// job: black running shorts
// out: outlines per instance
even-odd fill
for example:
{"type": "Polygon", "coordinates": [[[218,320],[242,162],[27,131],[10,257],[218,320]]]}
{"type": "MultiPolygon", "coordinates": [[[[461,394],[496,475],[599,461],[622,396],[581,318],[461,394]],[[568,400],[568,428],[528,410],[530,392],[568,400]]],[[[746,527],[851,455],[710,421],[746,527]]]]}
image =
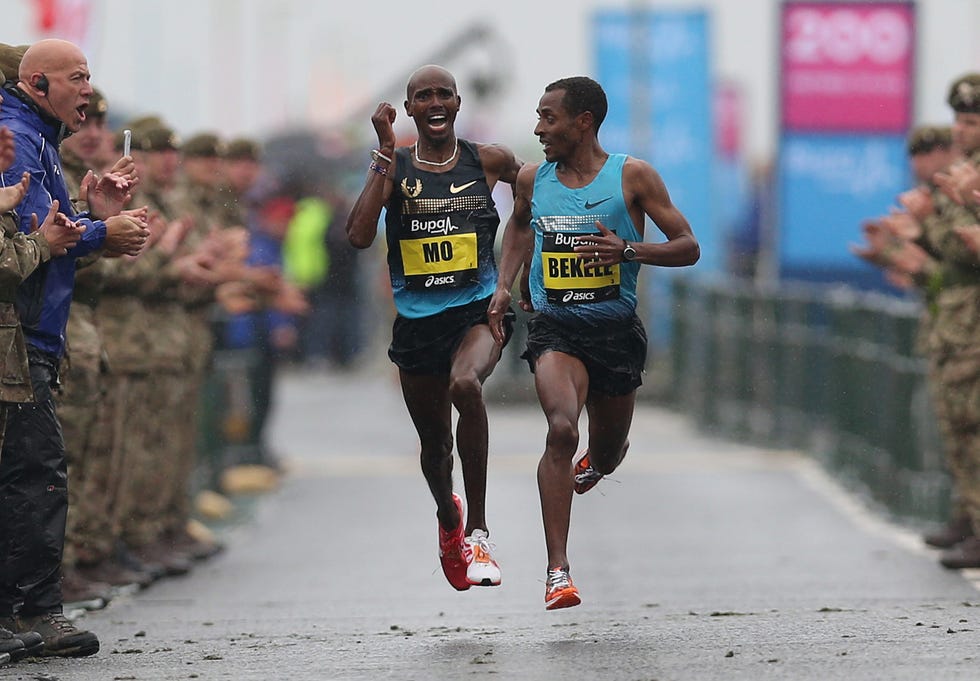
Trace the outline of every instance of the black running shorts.
{"type": "Polygon", "coordinates": [[[589,376],[589,391],[609,396],[628,395],[641,385],[647,351],[647,336],[641,320],[634,314],[631,319],[597,328],[587,327],[571,328],[544,314],[539,314],[528,321],[527,347],[521,357],[527,361],[533,373],[538,357],[550,351],[558,351],[575,357],[584,363],[589,376]]]}
{"type": "MultiPolygon", "coordinates": [[[[412,374],[446,375],[450,373],[452,356],[469,330],[474,326],[488,323],[487,312],[490,299],[486,298],[458,307],[453,307],[435,315],[421,318],[408,318],[398,315],[393,323],[392,340],[387,355],[400,369],[412,374]]],[[[512,335],[515,315],[510,308],[504,316],[505,346],[512,335]]]]}

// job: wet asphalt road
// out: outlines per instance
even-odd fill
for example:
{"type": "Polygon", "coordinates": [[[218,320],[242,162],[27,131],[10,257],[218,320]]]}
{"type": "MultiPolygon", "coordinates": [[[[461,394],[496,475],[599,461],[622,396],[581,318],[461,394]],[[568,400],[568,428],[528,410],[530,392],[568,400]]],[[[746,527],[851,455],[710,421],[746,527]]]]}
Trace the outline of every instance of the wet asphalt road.
{"type": "Polygon", "coordinates": [[[276,445],[287,457],[291,472],[278,492],[238,504],[250,518],[225,534],[229,549],[185,577],[164,581],[78,620],[102,638],[103,651],[88,659],[26,662],[0,669],[1,679],[88,681],[171,679],[584,679],[639,681],[699,679],[980,679],[980,595],[968,578],[942,569],[909,529],[891,525],[866,511],[804,457],[704,439],[676,414],[641,405],[636,414],[629,457],[616,475],[574,502],[570,550],[573,576],[584,597],[580,607],[548,613],[543,608],[545,558],[534,472],[544,436],[544,422],[536,403],[492,404],[488,516],[504,578],[502,586],[457,593],[444,581],[437,560],[434,508],[417,467],[415,437],[390,370],[353,375],[292,375],[285,377],[273,425],[276,445]]]}

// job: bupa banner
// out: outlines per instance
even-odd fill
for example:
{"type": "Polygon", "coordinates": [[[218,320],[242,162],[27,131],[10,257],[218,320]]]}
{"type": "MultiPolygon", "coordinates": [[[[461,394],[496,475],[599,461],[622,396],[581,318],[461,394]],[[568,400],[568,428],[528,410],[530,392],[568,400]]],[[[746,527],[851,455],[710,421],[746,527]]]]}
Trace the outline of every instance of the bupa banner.
{"type": "Polygon", "coordinates": [[[849,252],[849,244],[859,240],[862,221],[887,212],[910,182],[904,140],[911,123],[915,77],[915,8],[911,2],[864,2],[784,2],[781,14],[780,55],[781,129],[778,165],[779,191],[780,269],[783,277],[849,283],[862,286],[881,281],[880,275],[869,276],[868,267],[849,252]]]}
{"type": "Polygon", "coordinates": [[[781,271],[786,278],[820,280],[849,280],[853,283],[864,283],[866,266],[848,250],[849,244],[860,240],[860,225],[863,220],[886,213],[896,202],[897,195],[910,186],[904,135],[840,135],[789,133],[783,136],[779,159],[781,219],[781,271]]]}

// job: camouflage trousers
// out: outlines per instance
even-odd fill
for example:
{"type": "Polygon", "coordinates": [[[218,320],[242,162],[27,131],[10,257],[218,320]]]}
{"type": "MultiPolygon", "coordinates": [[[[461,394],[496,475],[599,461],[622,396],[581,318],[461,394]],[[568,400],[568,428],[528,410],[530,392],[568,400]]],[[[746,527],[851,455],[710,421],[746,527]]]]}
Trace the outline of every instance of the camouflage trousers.
{"type": "Polygon", "coordinates": [[[975,531],[980,537],[980,353],[972,349],[931,360],[930,373],[935,375],[933,389],[937,415],[956,496],[954,512],[958,510],[963,511],[971,518],[975,531]]]}
{"type": "Polygon", "coordinates": [[[203,393],[206,377],[211,367],[211,360],[214,341],[207,316],[201,313],[189,316],[190,326],[186,373],[181,374],[172,385],[171,403],[173,408],[174,423],[168,434],[173,454],[174,475],[166,504],[162,512],[165,532],[181,534],[191,516],[191,493],[198,464],[198,453],[201,442],[203,393]]]}
{"type": "Polygon", "coordinates": [[[111,441],[106,435],[102,348],[96,328],[83,305],[78,312],[73,310],[68,327],[70,342],[69,353],[62,365],[62,390],[56,397],[58,415],[62,428],[68,464],[68,494],[69,504],[63,564],[70,567],[76,563],[95,563],[109,557],[115,542],[110,519],[114,498],[111,479],[112,456],[111,441]]]}
{"type": "Polygon", "coordinates": [[[154,507],[145,509],[157,515],[157,530],[162,536],[182,533],[190,516],[190,488],[196,457],[200,393],[193,389],[193,384],[186,373],[172,373],[158,377],[158,390],[153,397],[165,418],[160,418],[154,443],[167,459],[171,474],[163,483],[158,495],[152,500],[154,507]]]}
{"type": "Polygon", "coordinates": [[[168,452],[160,446],[161,423],[167,423],[166,412],[159,411],[160,375],[148,373],[129,373],[113,376],[111,388],[116,408],[113,416],[114,448],[119,464],[119,493],[113,520],[119,535],[128,546],[138,548],[154,542],[162,533],[161,515],[162,499],[174,476],[173,463],[168,457],[168,452]]]}
{"type": "Polygon", "coordinates": [[[168,535],[182,532],[191,514],[189,490],[196,460],[197,431],[199,390],[193,390],[193,382],[184,374],[162,372],[143,376],[129,375],[120,387],[131,408],[123,415],[119,415],[121,436],[118,445],[121,455],[121,491],[116,516],[122,539],[129,546],[136,548],[152,544],[168,535]]]}

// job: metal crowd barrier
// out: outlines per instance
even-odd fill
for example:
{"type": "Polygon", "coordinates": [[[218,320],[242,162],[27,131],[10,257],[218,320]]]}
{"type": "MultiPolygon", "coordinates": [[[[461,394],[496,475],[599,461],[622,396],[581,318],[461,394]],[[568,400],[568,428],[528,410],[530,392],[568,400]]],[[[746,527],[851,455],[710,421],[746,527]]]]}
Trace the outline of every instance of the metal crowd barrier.
{"type": "Polygon", "coordinates": [[[917,302],[845,288],[784,284],[769,289],[738,281],[704,282],[677,277],[672,290],[674,317],[671,347],[672,403],[685,411],[706,431],[754,444],[799,449],[812,454],[847,482],[864,488],[874,500],[896,515],[927,520],[943,519],[948,508],[950,491],[936,424],[925,381],[925,361],[915,350],[922,307],[917,302]]]}

